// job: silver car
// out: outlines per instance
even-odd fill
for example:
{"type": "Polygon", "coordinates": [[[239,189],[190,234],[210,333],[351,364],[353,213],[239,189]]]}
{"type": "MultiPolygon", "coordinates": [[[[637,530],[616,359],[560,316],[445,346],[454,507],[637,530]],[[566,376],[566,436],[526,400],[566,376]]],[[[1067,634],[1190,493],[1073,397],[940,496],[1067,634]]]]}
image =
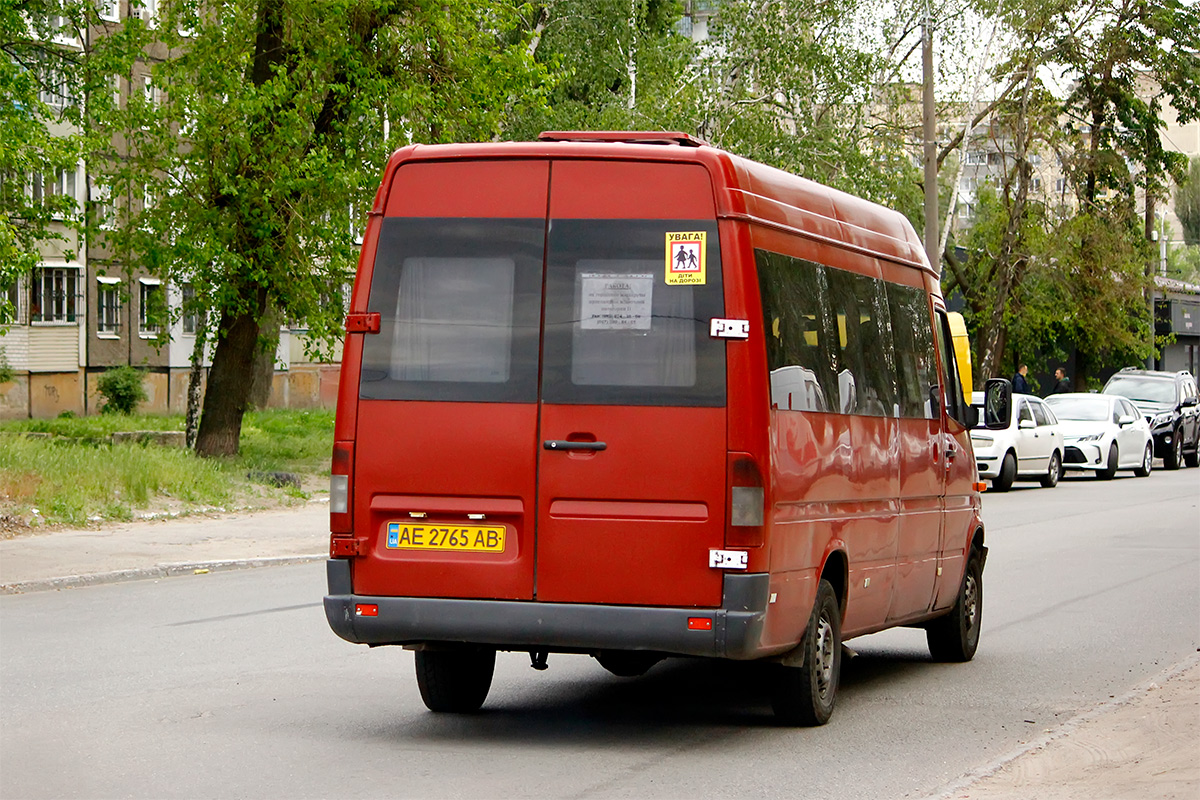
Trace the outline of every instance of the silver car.
{"type": "Polygon", "coordinates": [[[1050,396],[1045,401],[1061,422],[1065,441],[1064,468],[1071,470],[1093,470],[1099,479],[1111,479],[1118,469],[1131,469],[1138,477],[1146,477],[1151,473],[1154,450],[1151,430],[1145,418],[1128,399],[1115,395],[1084,393],[1063,393],[1050,396]]]}

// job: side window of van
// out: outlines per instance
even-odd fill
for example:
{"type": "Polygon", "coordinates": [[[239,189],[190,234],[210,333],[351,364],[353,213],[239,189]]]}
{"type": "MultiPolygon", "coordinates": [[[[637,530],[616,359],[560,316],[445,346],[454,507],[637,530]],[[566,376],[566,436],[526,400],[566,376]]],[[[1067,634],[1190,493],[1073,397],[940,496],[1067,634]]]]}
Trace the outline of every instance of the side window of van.
{"type": "Polygon", "coordinates": [[[881,306],[882,287],[880,281],[843,270],[828,269],[829,298],[837,329],[837,362],[840,410],[844,413],[854,413],[875,416],[893,416],[895,407],[895,372],[889,315],[881,306]]]}
{"type": "Polygon", "coordinates": [[[552,219],[549,226],[542,396],[548,402],[590,404],[719,406],[725,403],[725,340],[710,337],[710,319],[723,317],[724,304],[718,235],[714,221],[552,219]],[[667,283],[665,255],[668,232],[705,232],[702,276],[688,283],[667,283]]]}
{"type": "Polygon", "coordinates": [[[935,419],[940,417],[937,399],[939,383],[928,299],[921,288],[888,284],[887,293],[891,316],[891,325],[895,346],[900,412],[901,417],[935,419]]]}
{"type": "Polygon", "coordinates": [[[368,303],[369,310],[381,313],[380,333],[365,337],[359,395],[369,399],[534,402],[537,396],[537,368],[544,220],[389,218],[383,219],[368,303]]]}
{"type": "Polygon", "coordinates": [[[834,369],[835,355],[826,297],[825,269],[817,264],[757,249],[755,253],[763,312],[772,404],[783,410],[818,412],[837,411],[838,388],[834,369]]]}

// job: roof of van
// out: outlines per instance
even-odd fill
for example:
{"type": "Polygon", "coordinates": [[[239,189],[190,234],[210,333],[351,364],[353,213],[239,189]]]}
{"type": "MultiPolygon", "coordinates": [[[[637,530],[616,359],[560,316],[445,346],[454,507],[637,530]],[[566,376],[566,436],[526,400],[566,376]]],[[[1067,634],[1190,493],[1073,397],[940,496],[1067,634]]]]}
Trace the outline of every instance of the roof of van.
{"type": "MultiPolygon", "coordinates": [[[[712,178],[718,218],[741,219],[916,267],[937,275],[926,258],[920,238],[907,218],[895,210],[711,146],[685,133],[658,131],[579,131],[575,132],[546,132],[535,142],[498,142],[408,146],[393,153],[386,170],[383,185],[387,185],[394,170],[404,162],[419,161],[510,158],[605,159],[690,162],[706,166],[712,178]]],[[[382,213],[383,188],[376,198],[375,213],[382,213]]]]}

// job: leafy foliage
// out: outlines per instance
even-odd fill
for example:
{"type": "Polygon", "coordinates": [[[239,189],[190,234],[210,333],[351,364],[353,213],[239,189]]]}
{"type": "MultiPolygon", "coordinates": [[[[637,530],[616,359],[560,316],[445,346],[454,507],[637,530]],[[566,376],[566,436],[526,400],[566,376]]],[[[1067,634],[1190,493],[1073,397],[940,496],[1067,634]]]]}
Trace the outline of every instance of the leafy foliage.
{"type": "MultiPolygon", "coordinates": [[[[78,108],[74,100],[80,55],[77,49],[58,42],[76,37],[87,13],[79,4],[68,3],[65,9],[45,0],[21,4],[0,3],[0,290],[11,285],[37,265],[45,248],[57,243],[62,256],[74,255],[62,250],[71,244],[60,221],[72,222],[77,211],[74,199],[55,191],[56,177],[65,170],[75,173],[84,141],[74,124],[78,119],[78,108]],[[60,27],[54,26],[53,20],[61,20],[60,27]]],[[[0,292],[0,327],[13,321],[15,312],[4,293],[0,292]]]]}
{"type": "Polygon", "coordinates": [[[1182,233],[1187,245],[1200,245],[1200,157],[1192,157],[1190,164],[1190,168],[1186,178],[1181,183],[1175,194],[1175,210],[1182,227],[1182,233]]]}
{"type": "Polygon", "coordinates": [[[96,382],[97,390],[107,401],[102,408],[102,413],[132,414],[139,404],[147,399],[147,394],[142,380],[143,376],[142,371],[131,366],[125,365],[107,370],[96,382]]]}

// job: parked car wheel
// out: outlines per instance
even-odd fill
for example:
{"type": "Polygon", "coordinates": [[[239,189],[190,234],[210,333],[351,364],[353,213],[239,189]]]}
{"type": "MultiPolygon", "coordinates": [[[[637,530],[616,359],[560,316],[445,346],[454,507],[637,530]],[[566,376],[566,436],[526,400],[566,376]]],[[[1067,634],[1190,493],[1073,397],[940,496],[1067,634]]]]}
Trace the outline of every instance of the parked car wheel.
{"type": "Polygon", "coordinates": [[[980,631],[983,599],[982,568],[979,552],[972,547],[968,560],[962,583],[954,606],[950,613],[929,622],[926,626],[927,643],[931,654],[935,661],[946,662],[964,662],[972,659],[977,649],[980,631]]]}
{"type": "Polygon", "coordinates": [[[1061,476],[1062,468],[1061,455],[1056,451],[1052,454],[1048,469],[1047,474],[1040,478],[1041,485],[1046,488],[1052,488],[1056,486],[1061,476]]]}
{"type": "Polygon", "coordinates": [[[1011,451],[1005,455],[998,476],[992,479],[992,487],[994,491],[1001,492],[1005,492],[1010,489],[1016,477],[1017,471],[1017,465],[1015,456],[1011,451]]]}
{"type": "Polygon", "coordinates": [[[1179,429],[1172,431],[1172,443],[1170,448],[1164,456],[1164,469],[1173,470],[1179,469],[1182,464],[1182,442],[1179,429]]]}
{"type": "Polygon", "coordinates": [[[1110,480],[1115,476],[1119,463],[1119,453],[1117,444],[1114,442],[1110,447],[1105,468],[1096,470],[1096,478],[1103,480],[1110,480]]]}
{"type": "Polygon", "coordinates": [[[1152,444],[1148,443],[1145,450],[1141,466],[1135,469],[1134,474],[1138,477],[1148,477],[1152,471],[1153,455],[1153,448],[1152,444]]]}
{"type": "Polygon", "coordinates": [[[804,664],[799,667],[780,666],[776,668],[772,689],[772,706],[777,717],[783,724],[811,726],[825,724],[832,714],[839,682],[842,653],[840,608],[831,584],[822,578],[818,586],[817,595],[804,638],[804,664]]]}
{"type": "Polygon", "coordinates": [[[1193,448],[1191,452],[1184,455],[1184,462],[1188,468],[1193,468],[1200,467],[1200,428],[1197,432],[1196,440],[1193,444],[1193,448]]]}
{"type": "Polygon", "coordinates": [[[431,711],[438,712],[469,713],[479,710],[487,696],[493,676],[496,651],[491,649],[473,649],[469,650],[420,650],[415,653],[416,675],[422,700],[431,711]]]}

